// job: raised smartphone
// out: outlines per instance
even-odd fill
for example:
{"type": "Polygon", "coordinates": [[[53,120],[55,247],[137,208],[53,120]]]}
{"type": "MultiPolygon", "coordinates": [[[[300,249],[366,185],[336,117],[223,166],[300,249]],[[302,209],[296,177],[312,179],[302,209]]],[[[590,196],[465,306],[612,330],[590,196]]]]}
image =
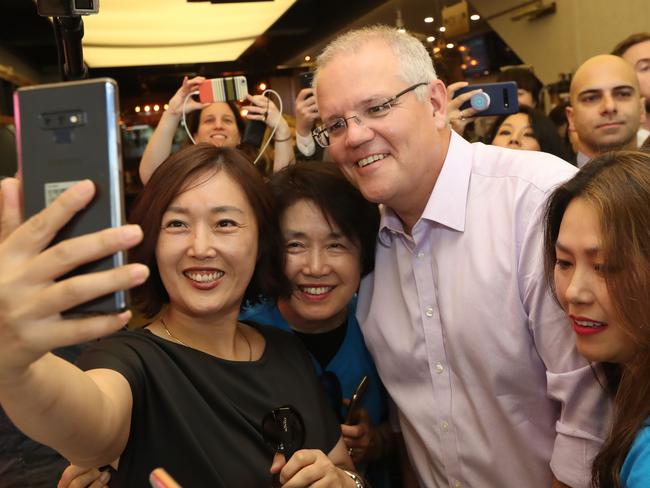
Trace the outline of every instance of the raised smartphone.
{"type": "Polygon", "coordinates": [[[307,72],[302,73],[299,75],[300,85],[301,89],[308,88],[312,88],[312,85],[314,74],[311,70],[307,72]]]}
{"type": "Polygon", "coordinates": [[[351,425],[355,418],[357,414],[358,409],[361,408],[361,402],[366,391],[369,382],[368,378],[365,374],[356,388],[353,394],[348,408],[348,412],[345,420],[345,424],[351,425]]]}
{"type": "MultiPolygon", "coordinates": [[[[96,79],[32,86],[18,89],[14,94],[14,104],[19,170],[23,183],[24,217],[28,218],[45,208],[61,193],[75,183],[85,179],[93,180],[96,188],[95,197],[87,207],[81,211],[59,232],[50,245],[75,237],[95,232],[110,227],[116,227],[124,224],[124,205],[120,140],[117,83],[109,78],[96,79]]],[[[120,291],[96,299],[66,311],[65,315],[78,315],[119,312],[127,309],[126,292],[120,291]]],[[[86,264],[63,276],[61,280],[73,275],[103,271],[126,264],[125,252],[119,252],[100,260],[86,264]]]]}
{"type": "Polygon", "coordinates": [[[454,93],[454,98],[464,93],[478,89],[482,89],[482,93],[472,96],[470,100],[462,104],[460,108],[462,110],[470,107],[475,108],[478,112],[472,117],[481,116],[487,116],[518,113],[519,105],[517,95],[517,86],[515,82],[505,82],[481,84],[469,85],[459,89],[454,93]]]}
{"type": "Polygon", "coordinates": [[[243,76],[235,76],[233,77],[228,77],[209,79],[203,82],[199,87],[199,100],[203,103],[224,102],[229,101],[244,100],[248,94],[247,79],[243,76]]]}

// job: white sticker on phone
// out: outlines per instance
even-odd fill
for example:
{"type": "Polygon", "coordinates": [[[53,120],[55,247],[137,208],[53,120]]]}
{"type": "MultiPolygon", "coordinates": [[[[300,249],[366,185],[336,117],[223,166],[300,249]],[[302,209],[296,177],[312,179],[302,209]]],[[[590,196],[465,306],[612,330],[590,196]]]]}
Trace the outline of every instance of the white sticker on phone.
{"type": "Polygon", "coordinates": [[[62,193],[67,189],[82,180],[75,180],[77,181],[56,182],[46,183],[44,188],[45,194],[45,206],[49,206],[52,201],[53,201],[62,193]]]}

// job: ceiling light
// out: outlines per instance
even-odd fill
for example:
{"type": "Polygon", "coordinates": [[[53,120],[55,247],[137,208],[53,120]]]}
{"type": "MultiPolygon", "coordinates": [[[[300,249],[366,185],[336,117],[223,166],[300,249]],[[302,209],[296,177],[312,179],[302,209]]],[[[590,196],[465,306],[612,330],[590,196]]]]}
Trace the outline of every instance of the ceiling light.
{"type": "Polygon", "coordinates": [[[135,108],[135,112],[138,113],[142,110],[141,109],[140,106],[136,106],[135,108]]]}
{"type": "Polygon", "coordinates": [[[92,68],[130,66],[143,66],[234,61],[258,38],[263,35],[297,0],[283,0],[218,4],[206,2],[189,3],[176,0],[112,0],[102,2],[100,14],[84,18],[84,34],[83,41],[84,61],[92,68]],[[179,23],[179,19],[188,20],[179,23]]]}
{"type": "Polygon", "coordinates": [[[156,103],[153,107],[154,112],[158,112],[160,110],[160,106],[157,104],[156,103]]]}
{"type": "Polygon", "coordinates": [[[148,113],[148,111],[149,113],[151,109],[149,105],[145,105],[144,107],[144,111],[148,113]]]}
{"type": "Polygon", "coordinates": [[[441,49],[438,47],[434,47],[433,51],[435,54],[439,53],[441,49]]]}
{"type": "Polygon", "coordinates": [[[169,107],[169,106],[166,102],[166,104],[164,104],[163,108],[165,109],[163,110],[167,110],[169,107]]]}
{"type": "Polygon", "coordinates": [[[475,21],[479,20],[480,19],[480,15],[476,14],[474,14],[470,16],[470,20],[475,21]]]}
{"type": "Polygon", "coordinates": [[[439,28],[440,33],[441,32],[445,32],[446,31],[446,27],[442,26],[439,28]]]}
{"type": "Polygon", "coordinates": [[[425,23],[433,23],[434,19],[433,17],[426,17],[424,20],[425,23]]]}
{"type": "Polygon", "coordinates": [[[267,84],[263,82],[262,82],[258,85],[258,89],[261,91],[263,91],[267,89],[267,84]]]}
{"type": "Polygon", "coordinates": [[[459,45],[458,49],[460,52],[464,52],[468,49],[463,45],[459,45]]]}
{"type": "Polygon", "coordinates": [[[307,62],[311,61],[311,56],[308,55],[304,57],[305,62],[307,62]]]}
{"type": "Polygon", "coordinates": [[[454,44],[453,43],[450,43],[446,44],[446,46],[448,49],[452,49],[454,48],[454,44]]]}
{"type": "Polygon", "coordinates": [[[403,28],[399,28],[398,31],[398,32],[403,33],[407,32],[406,31],[406,29],[402,27],[403,28]]]}
{"type": "Polygon", "coordinates": [[[430,43],[435,41],[435,37],[434,36],[430,36],[425,40],[430,43]]]}

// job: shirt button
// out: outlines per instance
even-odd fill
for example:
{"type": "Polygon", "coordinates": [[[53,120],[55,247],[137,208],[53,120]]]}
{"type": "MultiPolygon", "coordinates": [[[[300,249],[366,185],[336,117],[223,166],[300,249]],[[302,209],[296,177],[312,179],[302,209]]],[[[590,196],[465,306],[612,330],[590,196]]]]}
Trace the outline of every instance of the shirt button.
{"type": "Polygon", "coordinates": [[[433,315],[433,308],[431,307],[427,307],[425,311],[425,315],[428,317],[432,317],[433,315]]]}
{"type": "Polygon", "coordinates": [[[449,425],[447,421],[442,421],[441,423],[441,427],[443,431],[444,432],[448,432],[449,426],[449,425]]]}
{"type": "Polygon", "coordinates": [[[454,484],[454,487],[456,488],[460,488],[462,487],[462,483],[460,481],[456,480],[454,484]]]}
{"type": "Polygon", "coordinates": [[[437,374],[441,374],[444,370],[444,367],[442,363],[440,362],[436,362],[435,365],[435,370],[437,374]]]}

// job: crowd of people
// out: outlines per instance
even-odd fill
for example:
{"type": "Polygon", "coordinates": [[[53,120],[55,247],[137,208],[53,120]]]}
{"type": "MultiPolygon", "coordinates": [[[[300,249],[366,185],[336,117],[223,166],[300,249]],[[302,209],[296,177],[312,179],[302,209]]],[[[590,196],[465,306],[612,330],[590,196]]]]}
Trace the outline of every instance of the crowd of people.
{"type": "MultiPolygon", "coordinates": [[[[572,78],[564,128],[558,129],[541,108],[541,85],[527,69],[506,70],[498,80],[518,82],[519,112],[496,118],[486,144],[470,141],[469,125],[481,115],[474,108],[460,108],[476,91],[453,96],[467,82],[446,85],[438,79],[429,53],[418,39],[389,27],[375,26],[346,32],[330,43],[317,60],[313,86],[297,93],[295,137],[278,108],[263,95],[249,96],[247,118],[275,128],[273,166],[266,178],[251,164],[254,155],[242,145],[243,120],[233,104],[185,102],[203,78],[184,79],[148,145],[140,165],[143,186],[126,225],[47,246],[57,232],[92,200],[95,188],[88,180],[71,187],[37,216],[21,222],[19,180],[2,179],[0,190],[0,403],[14,425],[28,437],[57,451],[71,463],[59,480],[59,487],[146,486],[152,470],[162,467],[183,486],[461,487],[642,488],[650,482],[650,154],[639,149],[650,133],[650,35],[632,35],[612,51],[586,60],[572,78]],[[92,298],[129,288],[136,308],[149,320],[144,327],[126,330],[132,312],[73,319],[62,312],[92,298]],[[94,275],[67,276],[78,265],[127,249],[132,263],[94,275]],[[184,107],[190,114],[189,130],[196,143],[169,155],[184,107]],[[87,343],[74,364],[51,352],[87,343]],[[362,378],[368,384],[359,409],[351,403],[362,378]]],[[[62,470],[60,463],[34,483],[51,486],[62,470]]],[[[12,484],[8,473],[0,486],[28,486],[23,479],[12,484]]]]}

